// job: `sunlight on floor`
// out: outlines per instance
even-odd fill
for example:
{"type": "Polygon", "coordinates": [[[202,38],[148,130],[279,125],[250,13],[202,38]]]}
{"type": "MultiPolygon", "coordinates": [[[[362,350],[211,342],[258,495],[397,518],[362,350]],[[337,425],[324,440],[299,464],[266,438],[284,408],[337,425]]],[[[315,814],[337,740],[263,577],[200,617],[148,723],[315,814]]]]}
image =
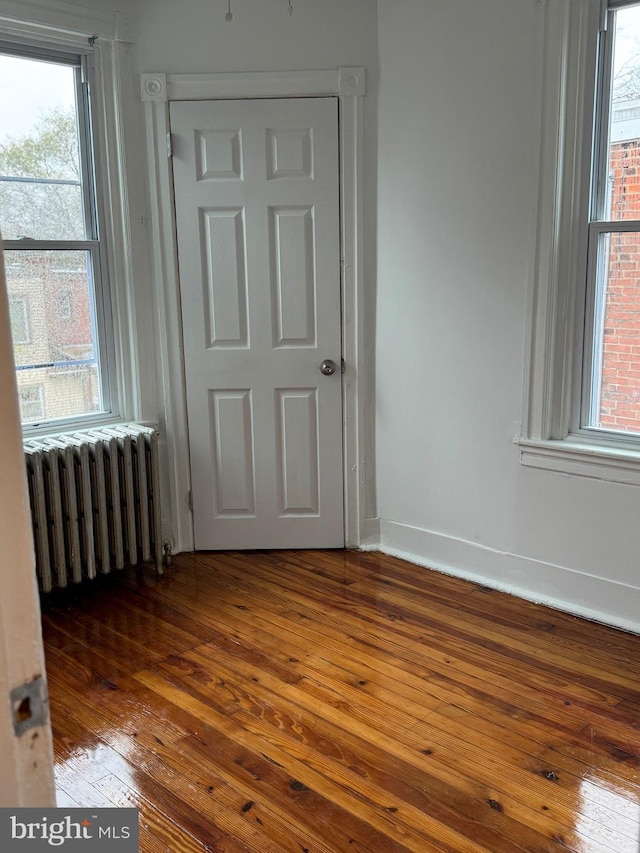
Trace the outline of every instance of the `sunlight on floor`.
{"type": "Polygon", "coordinates": [[[620,792],[614,791],[611,779],[605,779],[594,776],[584,779],[580,784],[576,826],[576,831],[581,835],[594,841],[594,851],[602,849],[602,844],[606,844],[606,849],[614,850],[618,853],[640,853],[640,803],[629,788],[625,790],[621,787],[620,792]]]}

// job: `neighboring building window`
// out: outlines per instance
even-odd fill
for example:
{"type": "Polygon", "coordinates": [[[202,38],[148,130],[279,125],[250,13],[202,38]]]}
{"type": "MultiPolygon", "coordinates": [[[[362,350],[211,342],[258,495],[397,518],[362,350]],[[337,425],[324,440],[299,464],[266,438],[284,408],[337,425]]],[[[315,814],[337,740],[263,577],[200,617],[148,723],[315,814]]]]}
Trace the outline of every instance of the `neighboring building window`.
{"type": "Polygon", "coordinates": [[[531,302],[529,368],[521,444],[521,459],[524,464],[588,476],[640,484],[640,0],[551,0],[541,9],[545,33],[540,188],[534,286],[531,302]]]}
{"type": "Polygon", "coordinates": [[[10,317],[13,345],[19,345],[28,344],[30,340],[28,310],[27,299],[13,296],[9,298],[10,317]]]}
{"type": "Polygon", "coordinates": [[[45,417],[44,394],[43,384],[19,387],[19,399],[22,422],[31,422],[40,420],[45,417]]]}
{"type": "Polygon", "coordinates": [[[61,292],[59,296],[58,315],[61,320],[70,320],[72,317],[72,292],[67,290],[61,292]]]}
{"type": "Polygon", "coordinates": [[[35,420],[64,421],[94,420],[112,411],[107,354],[111,332],[107,301],[107,287],[99,213],[101,209],[95,170],[93,127],[89,84],[92,76],[91,52],[0,41],[0,227],[4,240],[7,269],[7,287],[12,306],[12,317],[18,385],[26,391],[40,387],[40,404],[46,399],[46,411],[34,415],[35,399],[23,401],[24,422],[35,420]],[[17,292],[29,300],[29,317],[18,308],[17,292]],[[30,347],[16,346],[30,341],[30,347]]]}

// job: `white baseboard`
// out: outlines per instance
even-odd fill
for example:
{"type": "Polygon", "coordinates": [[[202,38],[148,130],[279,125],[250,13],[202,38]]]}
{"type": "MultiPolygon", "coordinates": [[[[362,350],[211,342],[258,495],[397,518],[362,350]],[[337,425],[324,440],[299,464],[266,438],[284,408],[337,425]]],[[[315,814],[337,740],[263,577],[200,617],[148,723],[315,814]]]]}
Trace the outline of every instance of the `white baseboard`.
{"type": "MultiPolygon", "coordinates": [[[[389,521],[379,520],[380,535],[378,549],[385,553],[443,573],[465,579],[588,619],[640,634],[640,588],[631,586],[564,567],[497,550],[468,541],[424,529],[389,521]]],[[[376,546],[364,548],[372,551],[376,546]]]]}

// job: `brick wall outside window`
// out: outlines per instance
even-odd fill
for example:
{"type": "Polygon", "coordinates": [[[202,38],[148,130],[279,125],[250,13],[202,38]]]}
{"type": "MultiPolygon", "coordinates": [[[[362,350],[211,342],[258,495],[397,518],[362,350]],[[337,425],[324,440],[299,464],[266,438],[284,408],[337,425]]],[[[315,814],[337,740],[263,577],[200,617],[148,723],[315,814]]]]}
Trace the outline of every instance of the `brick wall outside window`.
{"type": "MultiPolygon", "coordinates": [[[[603,344],[600,427],[640,433],[640,234],[611,234],[609,250],[609,276],[605,306],[603,344]]],[[[640,139],[633,139],[611,145],[610,173],[612,178],[612,219],[640,218],[640,139]]]]}

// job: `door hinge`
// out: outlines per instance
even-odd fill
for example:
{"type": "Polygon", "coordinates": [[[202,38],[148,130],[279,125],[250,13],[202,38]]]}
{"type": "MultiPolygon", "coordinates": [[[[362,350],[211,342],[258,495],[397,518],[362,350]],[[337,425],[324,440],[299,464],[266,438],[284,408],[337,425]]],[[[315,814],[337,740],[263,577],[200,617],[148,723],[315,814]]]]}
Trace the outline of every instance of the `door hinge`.
{"type": "Polygon", "coordinates": [[[169,131],[166,136],[167,150],[167,157],[172,159],[173,155],[173,150],[172,135],[169,131]]]}
{"type": "Polygon", "coordinates": [[[341,374],[345,374],[346,364],[345,360],[342,356],[341,359],[341,374]]]}
{"type": "Polygon", "coordinates": [[[44,725],[48,718],[48,697],[44,678],[39,675],[32,680],[10,691],[10,699],[12,711],[14,733],[19,737],[32,728],[44,725]]]}
{"type": "Polygon", "coordinates": [[[187,501],[188,507],[191,512],[193,512],[193,503],[192,490],[189,490],[187,494],[187,501]]]}

